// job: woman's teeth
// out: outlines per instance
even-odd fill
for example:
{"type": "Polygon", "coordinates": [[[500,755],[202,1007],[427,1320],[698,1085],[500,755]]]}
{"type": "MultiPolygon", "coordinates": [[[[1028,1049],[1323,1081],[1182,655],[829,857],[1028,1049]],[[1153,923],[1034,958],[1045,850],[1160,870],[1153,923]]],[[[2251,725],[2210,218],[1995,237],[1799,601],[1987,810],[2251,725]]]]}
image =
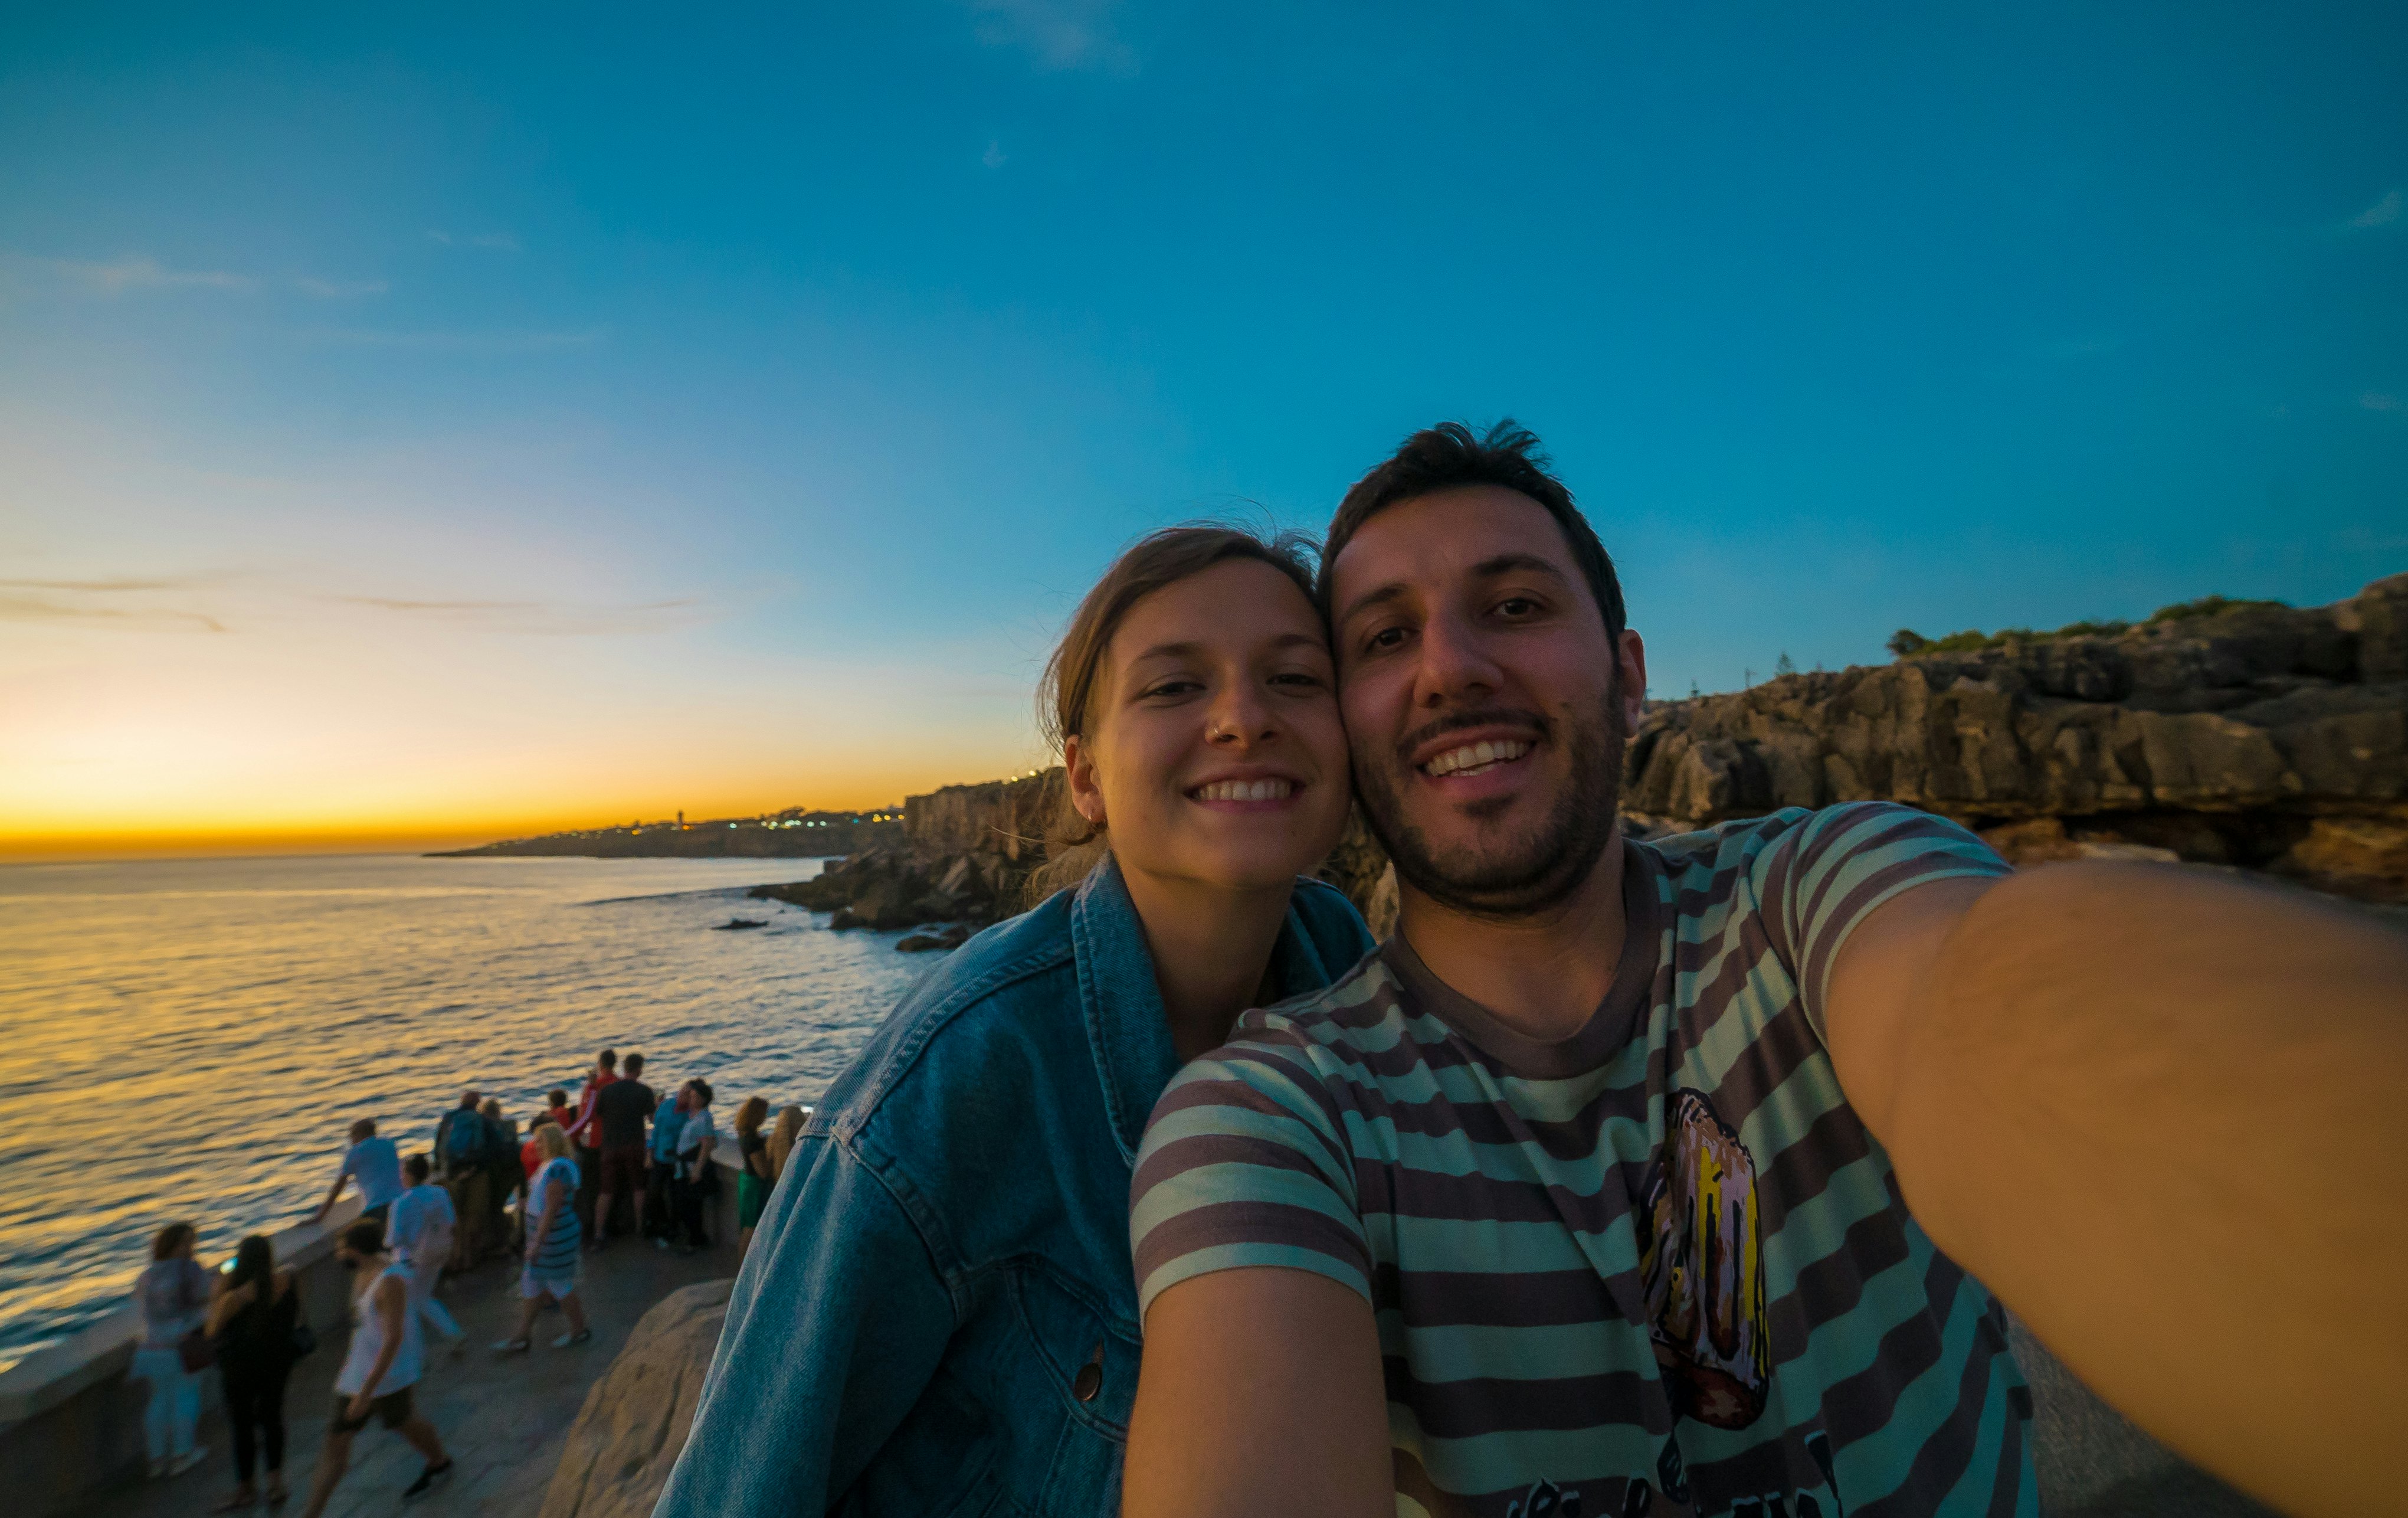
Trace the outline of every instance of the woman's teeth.
{"type": "Polygon", "coordinates": [[[1232,781],[1213,783],[1198,788],[1194,794],[1200,801],[1245,802],[1283,800],[1290,796],[1294,788],[1293,783],[1284,779],[1265,779],[1251,781],[1232,781]]]}
{"type": "Polygon", "coordinates": [[[1517,741],[1484,742],[1443,752],[1422,766],[1425,773],[1434,777],[1455,774],[1475,774],[1524,756],[1530,751],[1532,745],[1517,741]]]}

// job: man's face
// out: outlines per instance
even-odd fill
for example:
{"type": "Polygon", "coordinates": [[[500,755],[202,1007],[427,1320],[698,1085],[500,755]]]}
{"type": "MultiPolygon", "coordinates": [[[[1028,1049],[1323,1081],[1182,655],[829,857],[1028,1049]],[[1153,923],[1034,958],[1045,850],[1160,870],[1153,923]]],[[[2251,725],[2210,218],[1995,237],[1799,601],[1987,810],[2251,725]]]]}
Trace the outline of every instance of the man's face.
{"type": "Polygon", "coordinates": [[[1506,488],[1479,484],[1408,499],[1377,513],[1349,541],[1332,565],[1333,637],[1359,800],[1406,883],[1452,909],[1504,918],[1541,911],[1565,899],[1584,881],[1612,839],[1624,746],[1646,690],[1642,644],[1634,632],[1614,644],[1561,530],[1539,503],[1506,488]]]}

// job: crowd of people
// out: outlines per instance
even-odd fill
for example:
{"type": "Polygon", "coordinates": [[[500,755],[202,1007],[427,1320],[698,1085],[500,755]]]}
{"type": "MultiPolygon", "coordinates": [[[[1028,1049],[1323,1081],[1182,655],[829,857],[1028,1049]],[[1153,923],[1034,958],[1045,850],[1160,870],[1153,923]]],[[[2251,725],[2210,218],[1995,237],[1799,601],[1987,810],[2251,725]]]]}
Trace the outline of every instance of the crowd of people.
{"type": "MultiPolygon", "coordinates": [[[[522,1133],[496,1099],[471,1089],[436,1124],[426,1149],[407,1154],[367,1117],[351,1122],[337,1175],[308,1220],[322,1223],[348,1189],[357,1190],[362,1210],[337,1236],[336,1256],[351,1277],[351,1336],[304,1517],[318,1518],[347,1469],[351,1440],[374,1420],[402,1436],[425,1460],[405,1498],[430,1491],[452,1467],[438,1433],[412,1400],[435,1344],[464,1354],[467,1335],[437,1296],[441,1281],[502,1258],[518,1262],[520,1311],[512,1333],[491,1346],[498,1355],[530,1352],[538,1314],[556,1307],[567,1325],[551,1346],[571,1350],[595,1337],[579,1289],[585,1258],[623,1239],[650,1238],[658,1250],[693,1253],[711,1247],[708,1205],[720,1187],[712,1086],[695,1077],[665,1096],[643,1080],[644,1057],[602,1049],[572,1102],[566,1087],[551,1090],[522,1133]]],[[[131,1375],[150,1387],[144,1425],[151,1477],[179,1476],[207,1459],[194,1438],[204,1376],[217,1369],[234,1446],[235,1485],[213,1511],[286,1502],[284,1393],[294,1365],[317,1345],[290,1266],[280,1265],[268,1237],[250,1235],[216,1273],[196,1264],[197,1228],[180,1221],[159,1229],[133,1293],[142,1326],[131,1375]]],[[[739,1249],[748,1243],[803,1122],[805,1108],[785,1106],[767,1135],[769,1103],[756,1094],[737,1111],[739,1249]]]]}

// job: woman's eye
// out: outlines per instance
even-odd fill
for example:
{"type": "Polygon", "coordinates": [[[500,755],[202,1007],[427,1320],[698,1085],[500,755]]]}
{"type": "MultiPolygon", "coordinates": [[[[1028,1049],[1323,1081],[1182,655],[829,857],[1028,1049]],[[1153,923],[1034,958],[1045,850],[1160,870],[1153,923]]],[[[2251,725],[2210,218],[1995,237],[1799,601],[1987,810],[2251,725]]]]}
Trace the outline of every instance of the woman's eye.
{"type": "Polygon", "coordinates": [[[1162,682],[1146,689],[1142,694],[1147,698],[1175,697],[1188,694],[1203,689],[1201,683],[1188,679],[1174,679],[1162,682]]]}
{"type": "Polygon", "coordinates": [[[1297,671],[1279,673],[1271,677],[1271,683],[1311,689],[1320,688],[1326,684],[1322,676],[1311,672],[1297,671]]]}

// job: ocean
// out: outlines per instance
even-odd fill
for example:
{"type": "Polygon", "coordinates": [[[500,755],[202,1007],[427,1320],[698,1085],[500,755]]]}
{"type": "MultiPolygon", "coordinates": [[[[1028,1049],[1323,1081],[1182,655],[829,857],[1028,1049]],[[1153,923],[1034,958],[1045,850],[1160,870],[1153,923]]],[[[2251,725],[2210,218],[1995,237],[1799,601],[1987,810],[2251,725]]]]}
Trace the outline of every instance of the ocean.
{"type": "Polygon", "coordinates": [[[742,895],[751,885],[812,877],[822,861],[422,858],[373,855],[0,865],[0,1369],[120,1307],[158,1225],[182,1218],[199,1225],[205,1260],[308,1215],[333,1180],[351,1120],[369,1116],[407,1151],[427,1148],[435,1122],[469,1085],[498,1097],[522,1126],[550,1086],[574,1087],[601,1047],[644,1053],[656,1090],[698,1075],[711,1082],[723,1129],[746,1095],[811,1105],[910,985],[944,956],[896,953],[896,933],[830,932],[824,916],[742,895]],[[758,930],[712,931],[734,917],[767,920],[758,930]]]}

